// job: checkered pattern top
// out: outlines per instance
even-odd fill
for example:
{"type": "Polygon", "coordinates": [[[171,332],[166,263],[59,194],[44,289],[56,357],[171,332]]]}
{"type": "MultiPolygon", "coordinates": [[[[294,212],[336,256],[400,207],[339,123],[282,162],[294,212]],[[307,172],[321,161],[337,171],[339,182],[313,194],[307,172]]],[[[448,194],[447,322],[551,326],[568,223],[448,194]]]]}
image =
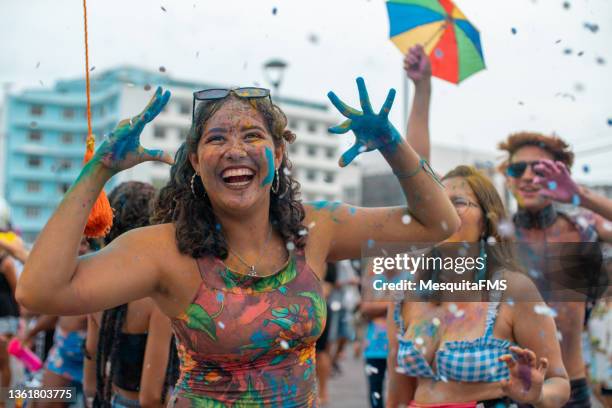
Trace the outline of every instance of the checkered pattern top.
{"type": "Polygon", "coordinates": [[[471,341],[454,341],[446,342],[435,354],[437,374],[432,368],[414,342],[403,338],[405,331],[404,324],[401,314],[401,308],[402,302],[396,302],[394,310],[394,315],[398,330],[398,342],[397,371],[409,376],[427,378],[443,381],[474,382],[496,382],[509,377],[509,371],[505,363],[499,361],[499,357],[511,353],[508,348],[514,344],[509,341],[493,337],[493,329],[495,324],[499,302],[490,302],[487,312],[485,332],[483,336],[471,341]]]}

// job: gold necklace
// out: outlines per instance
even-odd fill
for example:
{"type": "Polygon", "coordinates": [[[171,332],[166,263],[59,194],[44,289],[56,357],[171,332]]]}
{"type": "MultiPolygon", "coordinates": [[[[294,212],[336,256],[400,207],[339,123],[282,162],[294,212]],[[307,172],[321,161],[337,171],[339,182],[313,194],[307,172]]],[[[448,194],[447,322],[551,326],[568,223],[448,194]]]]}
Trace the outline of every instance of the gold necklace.
{"type": "Polygon", "coordinates": [[[260,260],[261,256],[267,247],[268,243],[270,239],[273,228],[270,226],[266,240],[262,248],[256,261],[253,265],[248,264],[240,255],[235,252],[228,246],[229,252],[233,254],[242,264],[248,268],[247,275],[253,277],[258,276],[256,269],[256,267],[260,260]]]}

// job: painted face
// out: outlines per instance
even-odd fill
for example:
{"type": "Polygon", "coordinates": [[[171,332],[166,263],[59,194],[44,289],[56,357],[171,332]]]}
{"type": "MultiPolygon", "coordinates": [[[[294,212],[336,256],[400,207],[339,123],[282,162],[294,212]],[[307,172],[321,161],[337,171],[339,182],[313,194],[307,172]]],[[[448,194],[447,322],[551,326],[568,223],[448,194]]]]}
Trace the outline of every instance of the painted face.
{"type": "Polygon", "coordinates": [[[463,177],[452,177],[443,181],[447,195],[455,207],[459,215],[461,221],[460,228],[444,242],[477,242],[481,237],[484,227],[484,214],[472,189],[463,177]]]}
{"type": "MultiPolygon", "coordinates": [[[[542,197],[539,193],[541,186],[533,182],[536,176],[532,165],[527,165],[522,175],[518,177],[512,177],[506,174],[506,183],[511,192],[512,192],[520,207],[532,211],[537,211],[549,205],[551,201],[542,197]]],[[[512,157],[510,163],[524,162],[531,163],[544,159],[553,160],[553,155],[541,148],[536,146],[524,146],[516,151],[512,157]]]]}
{"type": "Polygon", "coordinates": [[[269,191],[273,182],[275,169],[279,167],[283,156],[283,146],[275,148],[272,136],[269,132],[263,117],[249,102],[230,98],[206,123],[195,154],[190,155],[191,164],[200,176],[213,206],[216,210],[233,212],[247,210],[257,203],[269,202],[269,191]]]}

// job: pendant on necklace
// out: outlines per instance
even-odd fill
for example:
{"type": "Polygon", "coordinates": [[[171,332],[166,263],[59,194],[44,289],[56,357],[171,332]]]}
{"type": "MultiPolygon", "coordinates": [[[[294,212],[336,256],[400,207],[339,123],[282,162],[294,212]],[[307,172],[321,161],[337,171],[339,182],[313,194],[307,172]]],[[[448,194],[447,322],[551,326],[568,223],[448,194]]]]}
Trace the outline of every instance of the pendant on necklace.
{"type": "Polygon", "coordinates": [[[249,270],[248,275],[252,277],[258,276],[257,275],[257,273],[255,269],[255,265],[251,265],[249,268],[249,270]]]}

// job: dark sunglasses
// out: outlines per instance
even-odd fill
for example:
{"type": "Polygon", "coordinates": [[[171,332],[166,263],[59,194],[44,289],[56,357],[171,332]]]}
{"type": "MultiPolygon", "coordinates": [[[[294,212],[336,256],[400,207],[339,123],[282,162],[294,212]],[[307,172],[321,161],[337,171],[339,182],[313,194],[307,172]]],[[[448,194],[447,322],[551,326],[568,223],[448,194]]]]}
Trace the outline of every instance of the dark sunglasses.
{"type": "Polygon", "coordinates": [[[540,171],[535,170],[535,166],[541,163],[541,161],[533,161],[529,162],[525,161],[520,161],[509,164],[506,170],[507,175],[514,178],[518,178],[522,176],[526,170],[528,165],[537,176],[541,177],[545,175],[540,171]]]}
{"type": "Polygon", "coordinates": [[[197,91],[193,93],[192,114],[192,123],[194,119],[195,113],[196,101],[207,101],[223,99],[227,97],[230,93],[234,93],[238,97],[247,99],[270,98],[270,90],[265,88],[251,87],[240,87],[242,88],[224,89],[208,89],[197,91]]]}

